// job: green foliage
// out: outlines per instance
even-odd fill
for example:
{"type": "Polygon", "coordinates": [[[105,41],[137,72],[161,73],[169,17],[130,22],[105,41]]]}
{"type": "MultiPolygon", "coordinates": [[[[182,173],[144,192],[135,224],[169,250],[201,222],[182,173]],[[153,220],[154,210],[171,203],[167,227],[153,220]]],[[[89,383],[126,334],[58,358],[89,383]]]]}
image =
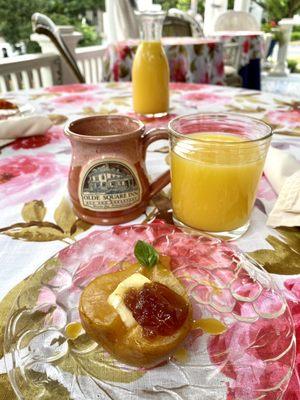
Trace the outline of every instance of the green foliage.
{"type": "Polygon", "coordinates": [[[299,41],[300,39],[300,26],[296,25],[298,26],[294,26],[293,29],[291,37],[291,41],[299,41]]]}
{"type": "Polygon", "coordinates": [[[270,21],[268,22],[263,23],[261,27],[262,31],[266,32],[267,33],[271,33],[272,29],[276,26],[278,25],[273,21],[270,21]]]}
{"type": "Polygon", "coordinates": [[[179,9],[181,9],[183,11],[188,11],[190,7],[190,1],[188,0],[178,0],[177,3],[176,7],[179,9]]]}
{"type": "MultiPolygon", "coordinates": [[[[38,46],[30,41],[30,34],[32,33],[31,22],[31,17],[34,12],[40,12],[49,16],[56,24],[63,25],[73,25],[85,35],[80,45],[91,45],[100,41],[94,28],[81,23],[82,18],[87,10],[93,10],[100,9],[104,10],[105,6],[105,0],[0,0],[0,35],[4,37],[9,43],[15,44],[23,40],[27,46],[27,52],[33,52],[37,50],[38,46]]],[[[277,21],[285,17],[291,17],[298,12],[300,12],[300,0],[253,0],[264,8],[268,21],[277,21]]],[[[190,8],[190,0],[154,0],[154,3],[161,4],[163,9],[176,8],[186,11],[190,8]]],[[[205,0],[199,0],[198,5],[198,12],[203,15],[205,0]]],[[[295,27],[291,40],[300,40],[296,32],[300,32],[300,27],[295,27]]],[[[228,0],[228,9],[233,7],[233,0],[228,0]]]]}
{"type": "Polygon", "coordinates": [[[32,14],[38,10],[41,10],[42,13],[44,9],[43,0],[13,0],[15,1],[0,0],[0,30],[1,34],[9,43],[14,44],[20,41],[20,40],[29,41],[29,37],[32,32],[30,19],[32,14]]]}
{"type": "MultiPolygon", "coordinates": [[[[262,6],[265,11],[267,15],[267,20],[273,20],[278,21],[283,18],[287,17],[291,17],[295,14],[300,11],[300,0],[254,0],[254,2],[262,6]]],[[[190,6],[190,1],[184,0],[155,0],[154,3],[161,4],[163,9],[167,10],[170,8],[178,8],[184,11],[188,10],[190,6]]],[[[199,0],[198,5],[198,12],[203,15],[204,10],[204,6],[205,0],[199,0]]],[[[232,9],[234,4],[234,0],[228,0],[228,9],[232,9]]]]}
{"type": "Polygon", "coordinates": [[[41,51],[41,49],[38,43],[37,42],[29,41],[31,40],[26,40],[26,53],[30,54],[35,53],[40,53],[41,51]]]}
{"type": "Polygon", "coordinates": [[[99,43],[99,38],[95,27],[85,24],[77,24],[75,29],[83,34],[83,38],[80,40],[79,45],[80,46],[89,46],[99,43]]]}
{"type": "MultiPolygon", "coordinates": [[[[31,17],[33,13],[38,12],[48,15],[57,25],[76,25],[77,29],[81,24],[81,20],[87,10],[104,9],[105,4],[105,0],[0,0],[0,35],[4,37],[6,41],[14,45],[20,41],[24,41],[28,48],[28,51],[36,50],[38,48],[30,42],[30,34],[32,33],[31,22],[31,17]]],[[[91,44],[97,42],[99,38],[95,37],[95,30],[81,26],[80,30],[88,36],[82,41],[91,44]]]]}
{"type": "Polygon", "coordinates": [[[289,59],[291,60],[287,60],[288,66],[288,67],[293,74],[294,71],[295,73],[297,69],[297,65],[299,63],[295,60],[289,59]]]}
{"type": "Polygon", "coordinates": [[[300,32],[292,32],[291,37],[291,41],[299,41],[300,39],[300,32]]]}
{"type": "MultiPolygon", "coordinates": [[[[162,9],[167,10],[171,8],[177,8],[181,10],[185,11],[189,10],[190,6],[190,0],[154,0],[153,2],[156,4],[160,4],[162,7],[162,9]]],[[[205,0],[199,0],[198,3],[198,12],[203,15],[204,9],[204,4],[205,0]]]]}
{"type": "Polygon", "coordinates": [[[177,0],[157,0],[153,2],[156,4],[160,4],[162,7],[162,9],[167,10],[170,8],[176,8],[177,2],[177,0]]]}
{"type": "Polygon", "coordinates": [[[267,19],[270,20],[278,21],[283,18],[293,17],[293,15],[300,11],[300,0],[253,0],[258,4],[264,9],[267,15],[267,19]]]}

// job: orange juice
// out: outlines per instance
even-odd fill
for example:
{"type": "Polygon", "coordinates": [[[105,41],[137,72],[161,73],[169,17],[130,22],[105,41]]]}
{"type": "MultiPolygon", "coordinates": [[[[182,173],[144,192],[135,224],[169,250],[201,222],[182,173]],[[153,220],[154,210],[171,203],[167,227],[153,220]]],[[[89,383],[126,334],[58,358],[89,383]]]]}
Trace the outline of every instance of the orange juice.
{"type": "Polygon", "coordinates": [[[265,155],[256,143],[245,142],[242,138],[231,135],[204,133],[195,133],[180,141],[176,144],[171,153],[171,174],[173,210],[176,218],[186,225],[199,230],[213,232],[220,232],[231,231],[244,225],[248,222],[255,198],[257,188],[263,167],[265,155]],[[187,138],[201,139],[202,143],[194,145],[187,138]]]}
{"type": "Polygon", "coordinates": [[[135,112],[141,114],[150,114],[167,113],[169,106],[169,68],[167,59],[160,41],[142,41],[137,50],[134,60],[132,70],[133,98],[133,107],[135,112]]]}

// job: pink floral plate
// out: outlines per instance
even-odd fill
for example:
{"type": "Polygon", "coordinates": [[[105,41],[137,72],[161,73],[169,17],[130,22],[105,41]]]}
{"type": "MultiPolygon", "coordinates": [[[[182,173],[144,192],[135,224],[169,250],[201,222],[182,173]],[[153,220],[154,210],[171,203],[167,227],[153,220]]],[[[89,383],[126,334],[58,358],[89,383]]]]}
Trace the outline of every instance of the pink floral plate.
{"type": "Polygon", "coordinates": [[[97,231],[64,249],[49,260],[28,279],[26,287],[17,298],[7,321],[4,344],[6,366],[12,386],[20,399],[85,399],[144,400],[148,399],[175,400],[237,399],[242,400],[262,399],[267,400],[281,399],[291,377],[295,356],[295,341],[293,321],[285,299],[268,274],[229,244],[213,238],[189,236],[176,228],[161,222],[151,224],[118,227],[105,231],[97,231]],[[145,240],[153,244],[159,252],[170,256],[172,272],[186,287],[193,305],[194,318],[197,323],[182,346],[168,362],[148,370],[131,367],[118,363],[82,331],[72,339],[68,333],[70,326],[79,326],[78,303],[82,289],[95,277],[118,269],[121,260],[132,258],[133,246],[138,239],[145,240]]]}

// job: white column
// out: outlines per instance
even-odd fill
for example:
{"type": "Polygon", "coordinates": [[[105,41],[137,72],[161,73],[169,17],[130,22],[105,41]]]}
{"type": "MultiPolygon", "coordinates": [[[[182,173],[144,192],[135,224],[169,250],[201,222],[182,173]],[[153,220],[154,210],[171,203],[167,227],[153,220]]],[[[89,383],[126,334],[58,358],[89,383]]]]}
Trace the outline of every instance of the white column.
{"type": "Polygon", "coordinates": [[[275,76],[287,76],[290,72],[287,65],[287,58],[288,46],[290,41],[293,25],[295,24],[293,19],[283,19],[278,23],[283,36],[283,40],[282,43],[279,43],[279,48],[277,56],[277,60],[276,64],[272,69],[268,75],[275,76]]]}
{"type": "Polygon", "coordinates": [[[218,17],[227,10],[228,4],[228,0],[207,0],[205,1],[204,22],[203,29],[206,36],[214,33],[214,29],[215,23],[218,17]]]}
{"type": "Polygon", "coordinates": [[[259,5],[253,2],[252,1],[250,11],[251,15],[253,15],[257,22],[260,27],[262,23],[263,13],[263,8],[259,5]]]}
{"type": "Polygon", "coordinates": [[[108,43],[124,40],[131,38],[139,38],[138,24],[134,14],[134,11],[130,4],[129,0],[106,0],[106,12],[104,16],[104,30],[106,34],[106,38],[108,43]]]}
{"type": "Polygon", "coordinates": [[[116,0],[105,0],[105,9],[106,11],[104,15],[104,29],[106,40],[109,43],[117,41],[117,34],[115,21],[115,17],[114,13],[116,0]]]}
{"type": "Polygon", "coordinates": [[[195,16],[197,14],[198,6],[198,0],[191,0],[190,9],[192,15],[195,16]]]}
{"type": "Polygon", "coordinates": [[[102,39],[103,37],[104,30],[103,21],[103,14],[104,14],[102,10],[98,9],[97,8],[96,19],[96,29],[98,34],[102,39]]]}
{"type": "Polygon", "coordinates": [[[251,0],[235,0],[234,3],[234,10],[236,11],[240,11],[249,12],[251,0]]]}

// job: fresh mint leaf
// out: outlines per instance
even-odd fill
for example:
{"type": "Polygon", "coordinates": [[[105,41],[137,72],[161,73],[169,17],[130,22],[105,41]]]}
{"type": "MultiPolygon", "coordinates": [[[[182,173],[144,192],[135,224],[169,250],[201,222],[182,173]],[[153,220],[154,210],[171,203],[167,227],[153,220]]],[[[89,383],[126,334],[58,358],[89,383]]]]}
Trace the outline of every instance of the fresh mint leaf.
{"type": "Polygon", "coordinates": [[[140,240],[138,240],[135,245],[134,252],[134,254],[139,263],[146,267],[150,267],[150,268],[154,267],[157,263],[159,259],[159,255],[155,248],[153,247],[149,244],[144,241],[140,240]]]}

